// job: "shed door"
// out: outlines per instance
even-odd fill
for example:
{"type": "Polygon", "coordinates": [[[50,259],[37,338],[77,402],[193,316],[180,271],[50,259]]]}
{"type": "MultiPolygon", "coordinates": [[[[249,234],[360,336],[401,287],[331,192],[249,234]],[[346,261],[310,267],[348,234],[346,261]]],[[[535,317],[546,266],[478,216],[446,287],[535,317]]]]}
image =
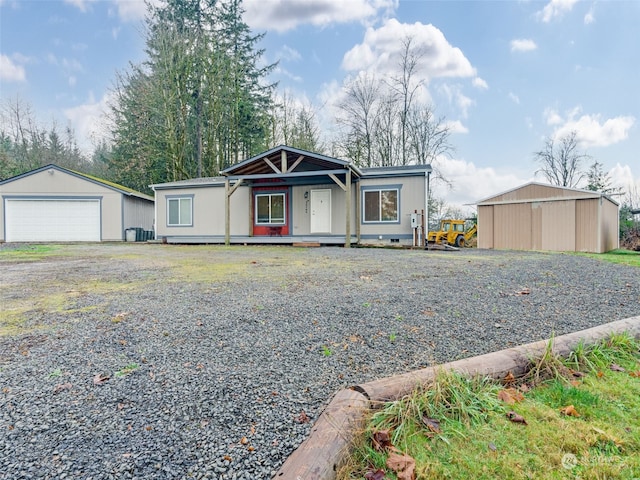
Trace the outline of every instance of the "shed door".
{"type": "Polygon", "coordinates": [[[311,212],[310,233],[331,233],[331,189],[324,189],[322,190],[311,190],[311,212]]]}
{"type": "Polygon", "coordinates": [[[6,224],[6,242],[35,241],[101,241],[100,199],[84,199],[80,200],[66,199],[48,199],[44,200],[34,199],[5,199],[6,224]]]}

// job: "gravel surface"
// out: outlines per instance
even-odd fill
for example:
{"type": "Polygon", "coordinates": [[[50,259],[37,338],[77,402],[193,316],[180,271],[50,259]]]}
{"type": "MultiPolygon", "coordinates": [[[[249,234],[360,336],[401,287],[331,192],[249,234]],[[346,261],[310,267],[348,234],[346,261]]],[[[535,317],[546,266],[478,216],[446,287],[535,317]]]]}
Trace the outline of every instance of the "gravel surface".
{"type": "Polygon", "coordinates": [[[25,259],[14,246],[0,246],[0,327],[6,327],[0,339],[0,478],[163,479],[186,478],[269,479],[289,454],[306,438],[315,419],[337,390],[351,385],[431,365],[535,341],[640,314],[640,281],[637,269],[572,255],[488,251],[436,252],[372,249],[261,247],[222,247],[117,244],[60,246],[45,256],[25,259]]]}

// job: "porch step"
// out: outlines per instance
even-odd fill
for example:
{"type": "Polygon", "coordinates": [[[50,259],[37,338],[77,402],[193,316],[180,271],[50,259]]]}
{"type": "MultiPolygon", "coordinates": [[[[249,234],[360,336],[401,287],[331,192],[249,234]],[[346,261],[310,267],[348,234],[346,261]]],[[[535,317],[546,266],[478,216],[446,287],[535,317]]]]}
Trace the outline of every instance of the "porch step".
{"type": "Polygon", "coordinates": [[[304,247],[308,248],[313,247],[320,247],[321,245],[320,243],[316,242],[295,242],[291,245],[294,247],[304,247]]]}

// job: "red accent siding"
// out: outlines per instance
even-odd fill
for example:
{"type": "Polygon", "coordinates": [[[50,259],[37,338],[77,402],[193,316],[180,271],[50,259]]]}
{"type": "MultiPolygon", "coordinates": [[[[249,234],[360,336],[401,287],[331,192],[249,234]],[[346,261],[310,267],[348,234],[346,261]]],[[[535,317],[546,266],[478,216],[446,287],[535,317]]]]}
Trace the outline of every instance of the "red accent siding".
{"type": "Polygon", "coordinates": [[[253,232],[254,236],[284,236],[289,235],[290,201],[290,191],[288,187],[278,186],[268,187],[262,186],[253,188],[253,199],[252,197],[254,215],[253,224],[253,232]],[[256,194],[264,193],[267,192],[271,192],[284,193],[285,197],[285,224],[281,226],[277,225],[272,226],[266,225],[258,225],[256,222],[257,209],[256,200],[256,194]]]}

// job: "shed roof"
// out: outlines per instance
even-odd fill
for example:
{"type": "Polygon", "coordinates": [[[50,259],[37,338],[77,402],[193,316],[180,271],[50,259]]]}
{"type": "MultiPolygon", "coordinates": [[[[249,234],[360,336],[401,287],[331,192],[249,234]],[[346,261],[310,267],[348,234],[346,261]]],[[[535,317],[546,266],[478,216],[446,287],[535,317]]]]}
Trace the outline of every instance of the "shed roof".
{"type": "Polygon", "coordinates": [[[616,201],[603,193],[589,190],[558,186],[536,182],[530,182],[474,203],[479,206],[485,206],[498,204],[517,203],[522,203],[534,201],[548,201],[576,199],[605,198],[616,205],[620,205],[616,201]]]}
{"type": "Polygon", "coordinates": [[[0,180],[0,185],[6,184],[48,170],[53,169],[69,175],[77,177],[90,182],[118,192],[128,196],[132,196],[153,202],[155,198],[137,191],[128,187],[87,174],[64,168],[54,164],[49,164],[1,181],[0,180]]]}

